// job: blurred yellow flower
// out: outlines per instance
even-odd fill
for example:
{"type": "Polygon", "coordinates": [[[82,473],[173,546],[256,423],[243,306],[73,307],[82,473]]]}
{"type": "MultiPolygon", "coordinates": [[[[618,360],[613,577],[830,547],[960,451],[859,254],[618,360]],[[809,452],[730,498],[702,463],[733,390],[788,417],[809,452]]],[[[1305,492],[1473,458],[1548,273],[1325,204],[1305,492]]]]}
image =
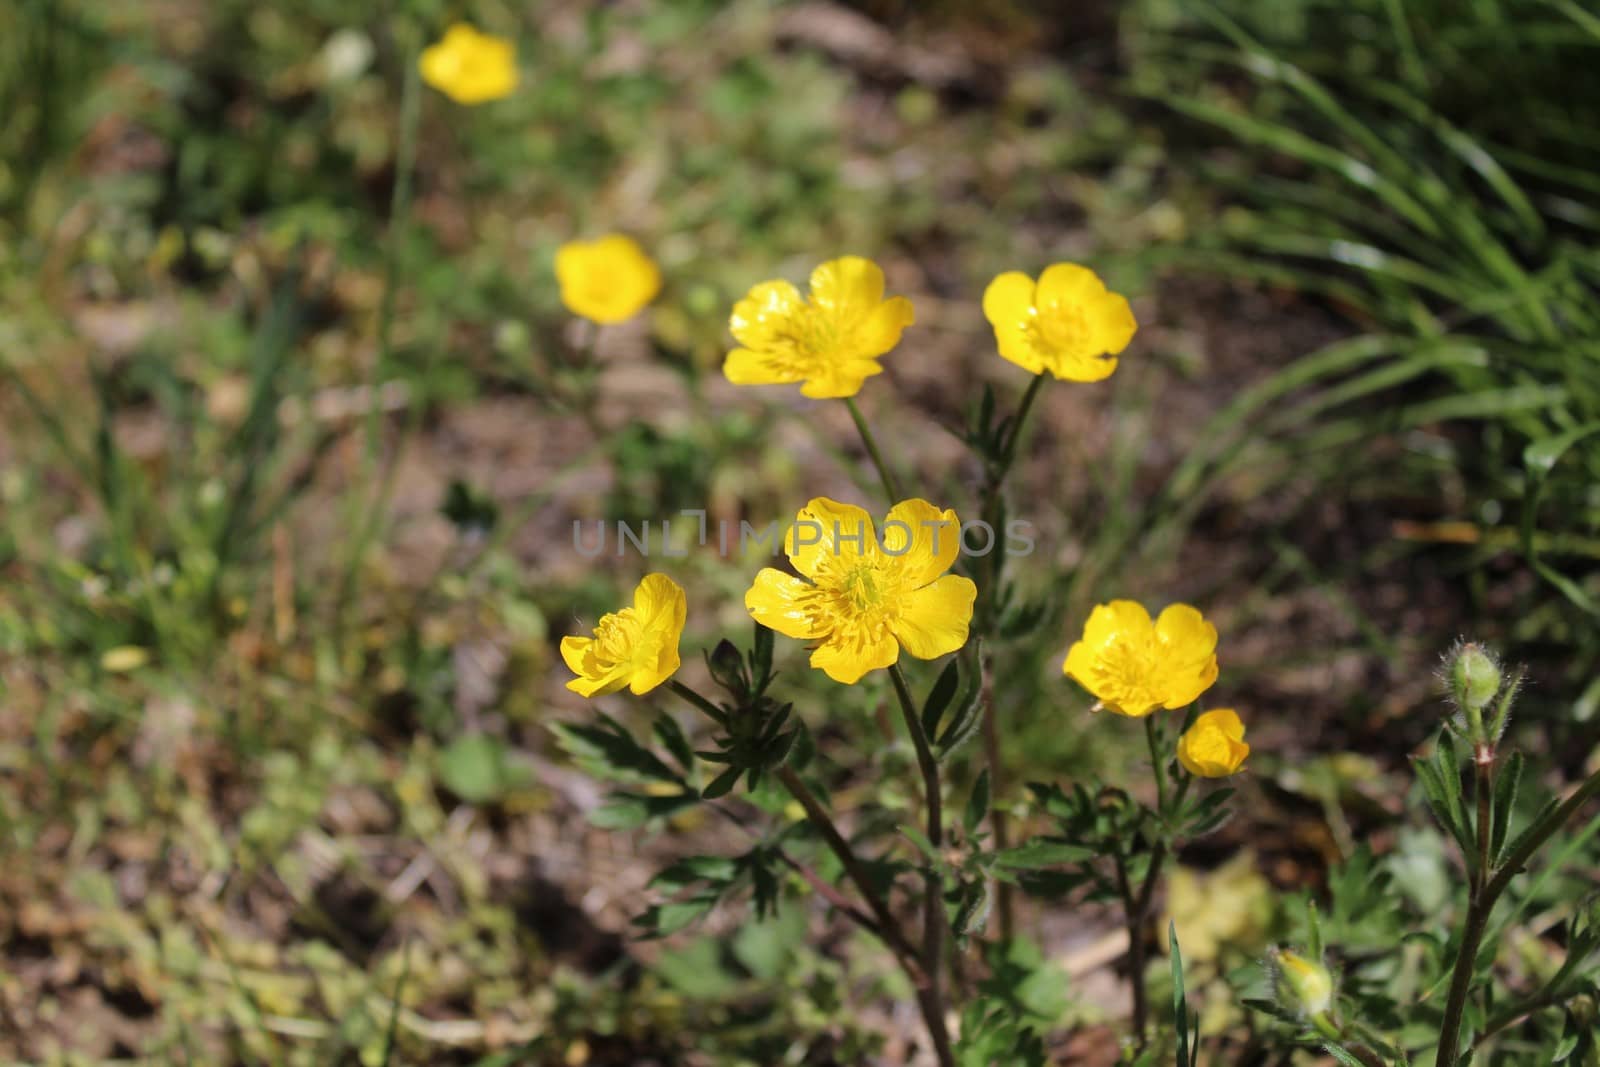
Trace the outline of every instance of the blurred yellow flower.
{"type": "Polygon", "coordinates": [[[1138,326],[1125,297],[1107,290],[1101,279],[1091,269],[1071,263],[1057,263],[1047,268],[1036,282],[1026,274],[1014,271],[998,275],[986,289],[983,300],[984,314],[994,329],[1001,356],[1037,375],[1048,369],[1058,379],[1086,382],[1104,380],[1116,370],[1118,356],[1131,340],[1138,326]]]}
{"type": "Polygon", "coordinates": [[[1218,669],[1215,653],[1217,631],[1195,608],[1181,603],[1168,606],[1153,623],[1143,605],[1126,599],[1096,606],[1087,621],[1081,640],[1071,646],[1062,670],[1089,690],[1105,708],[1122,715],[1141,718],[1159,708],[1176,709],[1190,704],[1216,680],[1218,669]]]}
{"type": "Polygon", "coordinates": [[[574,241],[561,245],[556,254],[555,269],[563,304],[574,314],[602,325],[619,323],[635,315],[653,300],[661,286],[661,275],[656,264],[635,241],[623,235],[613,234],[590,241],[574,241]]]}
{"type": "Polygon", "coordinates": [[[809,663],[836,681],[850,685],[872,670],[896,664],[901,648],[919,659],[934,659],[965,646],[977,587],[966,577],[945,574],[957,558],[960,546],[959,522],[953,509],[940,510],[921,498],[898,502],[885,517],[881,539],[866,510],[824,498],[813,499],[801,510],[783,542],[791,564],[810,583],[772,568],[760,570],[744,601],[754,620],[789,637],[816,641],[809,663]]]}
{"type": "Polygon", "coordinates": [[[1275,910],[1272,884],[1259,872],[1256,854],[1246,850],[1216,869],[1204,872],[1180,865],[1173,868],[1167,887],[1167,914],[1177,928],[1185,963],[1214,964],[1225,947],[1248,956],[1254,955],[1264,946],[1275,910]]]}
{"type": "Polygon", "coordinates": [[[108,650],[101,656],[101,668],[110,673],[125,673],[137,670],[147,665],[150,660],[149,651],[139,646],[119,646],[108,650]]]}
{"type": "Polygon", "coordinates": [[[514,91],[518,83],[514,44],[509,40],[481,32],[467,23],[456,23],[450,26],[440,41],[424,49],[420,57],[419,67],[423,80],[461,105],[475,105],[503,98],[514,91]]]}
{"type": "Polygon", "coordinates": [[[567,666],[578,676],[567,683],[567,688],[585,697],[609,694],[628,686],[635,695],[647,693],[670,678],[680,666],[679,644],[686,620],[686,598],[683,589],[666,575],[655,573],[646,575],[635,590],[632,606],[602,617],[591,638],[564,636],[560,649],[567,666]]]}
{"type": "Polygon", "coordinates": [[[809,297],[802,297],[796,287],[784,280],[761,282],[736,304],[730,319],[731,332],[741,346],[727,355],[723,371],[730,382],[741,385],[804,383],[800,392],[810,398],[854,397],[866,378],[882,372],[878,359],[896,346],[904,329],[915,321],[912,303],[902,296],[884,300],[885,277],[879,265],[863,257],[847,256],[821,264],[811,273],[809,297]]]}
{"type": "Polygon", "coordinates": [[[1250,752],[1250,746],[1243,741],[1245,728],[1238,714],[1233,709],[1216,709],[1202,713],[1180,738],[1177,745],[1177,756],[1181,764],[1193,775],[1209,778],[1226,777],[1239,771],[1250,752]]]}

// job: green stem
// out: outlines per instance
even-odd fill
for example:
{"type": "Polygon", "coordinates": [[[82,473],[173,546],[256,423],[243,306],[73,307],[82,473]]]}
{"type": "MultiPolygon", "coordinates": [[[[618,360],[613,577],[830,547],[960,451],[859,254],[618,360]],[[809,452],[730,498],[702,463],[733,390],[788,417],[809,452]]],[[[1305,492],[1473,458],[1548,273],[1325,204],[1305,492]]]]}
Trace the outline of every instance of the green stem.
{"type": "Polygon", "coordinates": [[[1010,429],[1002,453],[998,480],[1003,480],[1008,472],[1014,460],[1024,425],[1036,398],[1042,388],[1045,379],[1042,373],[1035,376],[1024,395],[1010,429]]]}
{"type": "MultiPolygon", "coordinates": [[[[932,1010],[929,1020],[930,1032],[941,1067],[953,1067],[955,1062],[944,1020],[944,1004],[942,980],[946,918],[944,913],[942,881],[936,856],[930,858],[925,883],[922,959],[928,982],[927,994],[932,1010]]],[[[927,812],[927,837],[935,853],[942,845],[942,805],[939,769],[902,670],[898,664],[892,664],[889,670],[907,728],[913,742],[922,775],[927,812]]]]}
{"type": "Polygon", "coordinates": [[[878,447],[870,428],[852,397],[844,397],[845,403],[857,428],[866,449],[879,474],[883,487],[891,506],[900,502],[901,498],[895,479],[878,447]]]}
{"type": "Polygon", "coordinates": [[[1155,778],[1158,796],[1157,815],[1164,821],[1167,814],[1167,797],[1166,768],[1160,754],[1160,748],[1153,714],[1144,716],[1144,723],[1147,745],[1155,778]]]}
{"type": "Polygon", "coordinates": [[[1589,800],[1600,793],[1600,771],[1595,771],[1565,801],[1526,831],[1516,849],[1471,899],[1447,997],[1435,1067],[1456,1067],[1461,1045],[1461,1029],[1466,1001],[1470,993],[1478,952],[1490,914],[1498,899],[1541,847],[1589,800]]]}

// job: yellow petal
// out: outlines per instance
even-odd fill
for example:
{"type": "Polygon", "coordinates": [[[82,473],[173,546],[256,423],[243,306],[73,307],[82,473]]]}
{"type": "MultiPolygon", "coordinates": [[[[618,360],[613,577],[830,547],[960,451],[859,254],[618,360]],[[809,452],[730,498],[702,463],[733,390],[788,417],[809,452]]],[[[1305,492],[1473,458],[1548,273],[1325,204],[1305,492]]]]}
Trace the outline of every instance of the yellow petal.
{"type": "Polygon", "coordinates": [[[629,682],[630,691],[636,695],[644,695],[666,681],[681,667],[678,635],[657,632],[650,637],[651,646],[639,656],[629,682]]]}
{"type": "Polygon", "coordinates": [[[1119,599],[1095,607],[1085,625],[1083,641],[1091,646],[1101,647],[1115,640],[1147,641],[1152,633],[1152,623],[1147,610],[1137,601],[1119,599]]]}
{"type": "Polygon", "coordinates": [[[584,664],[587,651],[593,643],[593,639],[588,637],[567,636],[562,639],[560,646],[560,651],[564,661],[569,669],[576,675],[582,676],[584,672],[584,664]]]}
{"type": "Polygon", "coordinates": [[[1105,285],[1093,271],[1080,265],[1069,263],[1058,263],[1050,266],[1041,274],[1034,297],[1035,303],[1040,307],[1055,305],[1078,306],[1086,307],[1106,293],[1105,285]]]}
{"type": "Polygon", "coordinates": [[[804,302],[795,287],[787,281],[777,280],[760,283],[753,287],[744,298],[737,302],[730,317],[730,330],[740,345],[762,352],[786,341],[791,350],[794,319],[804,310],[804,302]]]}
{"type": "Polygon", "coordinates": [[[1002,326],[1017,327],[1027,319],[1033,309],[1035,284],[1032,278],[1018,271],[1011,271],[999,275],[991,281],[984,292],[982,304],[986,319],[997,328],[1002,326]]]}
{"type": "Polygon", "coordinates": [[[1072,644],[1063,663],[1063,674],[1074,679],[1087,688],[1090,684],[1095,656],[1094,650],[1084,641],[1079,641],[1072,644]]]}
{"type": "Polygon", "coordinates": [[[1137,323],[1126,298],[1116,293],[1107,293],[1089,305],[1086,314],[1086,322],[1090,332],[1090,344],[1097,353],[1120,354],[1129,344],[1137,329],[1137,323]]]}
{"type": "Polygon", "coordinates": [[[675,636],[681,634],[686,621],[686,595],[681,586],[668,576],[660,573],[651,573],[644,577],[635,590],[633,604],[636,612],[647,628],[661,627],[675,636]]]}
{"type": "Polygon", "coordinates": [[[818,593],[815,587],[795,577],[772,568],[762,568],[745,596],[745,606],[755,621],[786,636],[799,639],[810,639],[823,636],[833,628],[822,619],[820,612],[813,609],[818,593]]]}
{"type": "Polygon", "coordinates": [[[1163,706],[1173,709],[1189,705],[1216,681],[1218,664],[1214,653],[1217,641],[1217,631],[1194,607],[1184,604],[1173,604],[1164,609],[1154,626],[1160,653],[1160,669],[1156,683],[1164,692],[1163,706]]]}
{"type": "Polygon", "coordinates": [[[824,399],[850,397],[858,394],[865,378],[881,373],[883,368],[875,360],[855,360],[842,364],[828,364],[815,369],[802,387],[802,395],[811,398],[824,399]]]}
{"type": "Polygon", "coordinates": [[[745,348],[738,348],[729,353],[723,367],[724,375],[731,384],[747,385],[785,384],[803,380],[805,376],[792,361],[787,362],[773,359],[768,355],[745,348]]]}
{"type": "Polygon", "coordinates": [[[631,671],[626,663],[618,665],[607,673],[593,678],[582,676],[576,677],[566,683],[566,688],[587,698],[612,694],[624,688],[629,684],[631,671]]]}
{"type": "Polygon", "coordinates": [[[1056,379],[1084,383],[1097,382],[1110,377],[1117,370],[1118,360],[1110,357],[1094,356],[1081,353],[1059,354],[1040,360],[1056,379]]]}
{"type": "Polygon", "coordinates": [[[866,313],[882,301],[885,285],[884,273],[872,260],[857,256],[845,256],[824,263],[813,269],[809,284],[811,302],[820,307],[866,313]]]}
{"type": "Polygon", "coordinates": [[[915,316],[912,302],[906,297],[895,297],[880,304],[870,312],[860,324],[853,338],[854,347],[864,356],[880,356],[888,352],[898,344],[905,329],[914,324],[915,316]]]}
{"type": "Polygon", "coordinates": [[[865,637],[837,631],[817,646],[809,660],[812,667],[823,670],[832,680],[845,684],[853,684],[869,671],[887,667],[897,662],[900,646],[892,635],[886,632],[872,637],[865,637]]]}
{"type": "Polygon", "coordinates": [[[1230,708],[1209,710],[1197,718],[1197,724],[1203,721],[1220,730],[1227,737],[1235,741],[1242,741],[1245,730],[1243,722],[1235,710],[1230,708]]]}
{"type": "Polygon", "coordinates": [[[913,589],[927,584],[946,572],[956,561],[960,548],[959,520],[953,509],[940,510],[926,500],[914,498],[897,504],[888,512],[881,530],[881,553],[888,567],[897,568],[913,589]]]}
{"type": "Polygon", "coordinates": [[[792,564],[801,575],[816,579],[820,573],[849,565],[864,556],[876,554],[876,532],[870,515],[862,508],[823,497],[811,499],[797,514],[796,524],[785,533],[784,548],[792,564]]]}
{"type": "Polygon", "coordinates": [[[930,584],[909,594],[893,627],[894,633],[909,654],[921,659],[933,659],[958,650],[966,644],[976,590],[975,584],[963,576],[947,575],[930,584]]]}

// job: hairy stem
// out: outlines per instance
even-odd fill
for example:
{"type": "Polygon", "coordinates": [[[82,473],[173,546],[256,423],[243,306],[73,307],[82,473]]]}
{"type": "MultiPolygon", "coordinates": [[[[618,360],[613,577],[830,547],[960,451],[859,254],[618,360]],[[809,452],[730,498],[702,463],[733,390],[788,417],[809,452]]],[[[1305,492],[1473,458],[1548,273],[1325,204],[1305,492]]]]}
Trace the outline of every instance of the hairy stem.
{"type": "MultiPolygon", "coordinates": [[[[935,856],[930,859],[925,885],[922,957],[928,980],[927,993],[930,1003],[936,1009],[937,1021],[929,1019],[930,1031],[941,1067],[953,1067],[955,1061],[944,1022],[944,1002],[942,979],[946,918],[944,913],[942,881],[935,856]]],[[[942,801],[939,769],[902,670],[896,663],[889,668],[908,731],[912,738],[923,780],[927,818],[926,836],[936,852],[942,845],[942,801]]]]}
{"type": "Polygon", "coordinates": [[[880,477],[884,491],[891,506],[899,502],[901,498],[896,481],[877,444],[870,428],[852,397],[845,397],[845,403],[857,428],[866,449],[880,477]]]}

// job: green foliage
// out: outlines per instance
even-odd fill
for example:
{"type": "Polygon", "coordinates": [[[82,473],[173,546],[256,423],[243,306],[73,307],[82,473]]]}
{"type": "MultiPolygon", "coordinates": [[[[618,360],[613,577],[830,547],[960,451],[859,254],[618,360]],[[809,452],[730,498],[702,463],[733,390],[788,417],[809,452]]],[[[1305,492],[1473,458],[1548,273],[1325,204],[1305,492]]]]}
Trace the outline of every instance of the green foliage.
{"type": "Polygon", "coordinates": [[[1576,6],[1525,0],[1480,4],[1228,0],[1178,11],[1162,0],[1149,0],[1137,39],[1137,91],[1208,127],[1239,149],[1231,164],[1207,158],[1208,175],[1234,204],[1221,225],[1174,254],[1181,264],[1317,294],[1345,312],[1365,336],[1301,356],[1215,418],[1168,488],[1176,500],[1249,467],[1304,476],[1305,464],[1340,463],[1369,443],[1404,434],[1430,444],[1405,451],[1406,476],[1386,468],[1383,479],[1356,491],[1372,497],[1446,464],[1462,472],[1462,503],[1438,516],[1477,529],[1462,564],[1480,569],[1513,547],[1559,597],[1528,594],[1521,607],[1504,612],[1511,638],[1527,646],[1558,644],[1569,685],[1592,677],[1600,655],[1595,639],[1597,511],[1590,488],[1600,477],[1600,449],[1585,447],[1600,411],[1600,321],[1594,314],[1600,281],[1592,240],[1600,220],[1589,207],[1598,147],[1562,104],[1594,82],[1595,22],[1576,6]]]}

